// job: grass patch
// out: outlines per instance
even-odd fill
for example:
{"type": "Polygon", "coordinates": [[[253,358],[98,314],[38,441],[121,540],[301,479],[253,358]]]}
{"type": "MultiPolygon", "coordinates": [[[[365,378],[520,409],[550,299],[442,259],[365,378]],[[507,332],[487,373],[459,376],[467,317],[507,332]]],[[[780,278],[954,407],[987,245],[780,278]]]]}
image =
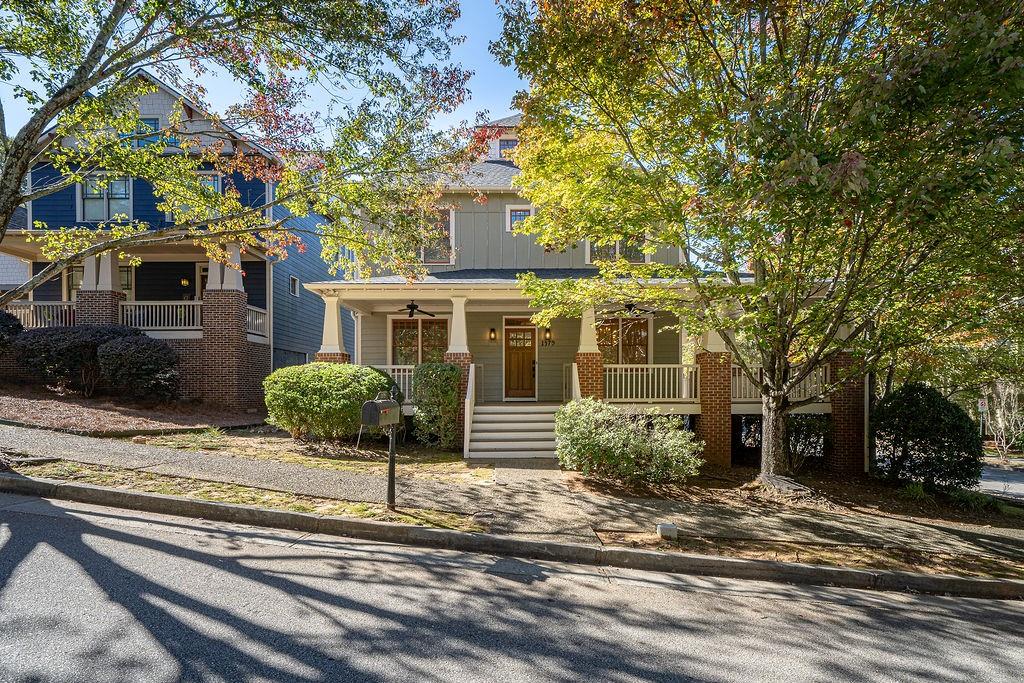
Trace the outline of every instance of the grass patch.
{"type": "Polygon", "coordinates": [[[1024,579],[1024,563],[1006,559],[974,555],[947,553],[926,553],[913,548],[836,544],[814,544],[767,540],[725,539],[688,537],[671,540],[662,539],[654,533],[598,532],[601,541],[607,545],[665,551],[725,556],[747,559],[766,560],[881,570],[891,570],[992,578],[1024,579]]]}
{"type": "Polygon", "coordinates": [[[214,502],[250,505],[263,508],[410,524],[463,531],[486,531],[483,526],[463,515],[432,510],[410,508],[390,512],[383,505],[321,498],[267,490],[228,483],[222,483],[65,461],[51,463],[17,466],[17,471],[23,475],[83,483],[120,489],[177,496],[214,502]]]}
{"type": "MultiPolygon", "coordinates": [[[[387,471],[387,445],[368,437],[364,438],[361,449],[352,444],[297,441],[283,432],[266,428],[237,430],[212,429],[200,433],[180,434],[136,439],[152,445],[198,451],[203,450],[260,460],[269,460],[302,465],[307,467],[381,475],[387,471]]],[[[467,465],[461,454],[437,450],[409,442],[399,444],[397,450],[397,464],[403,476],[460,481],[467,483],[477,483],[493,479],[493,468],[489,465],[467,465]]]]}

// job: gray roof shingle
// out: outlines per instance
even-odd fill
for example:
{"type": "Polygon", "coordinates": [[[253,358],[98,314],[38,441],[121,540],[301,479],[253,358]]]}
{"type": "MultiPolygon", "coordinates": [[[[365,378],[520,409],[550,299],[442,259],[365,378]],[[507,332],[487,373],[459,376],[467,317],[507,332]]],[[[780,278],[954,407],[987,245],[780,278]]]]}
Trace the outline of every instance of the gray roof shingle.
{"type": "MultiPolygon", "coordinates": [[[[426,284],[449,285],[453,284],[488,285],[514,284],[519,274],[532,272],[542,279],[578,279],[597,276],[598,272],[596,268],[524,268],[520,269],[469,269],[434,272],[413,284],[426,284]]],[[[402,285],[407,284],[406,278],[396,275],[384,275],[364,279],[342,280],[334,281],[330,284],[354,284],[358,285],[375,284],[391,284],[402,285]]]]}
{"type": "Polygon", "coordinates": [[[473,164],[469,169],[466,174],[456,181],[450,184],[452,187],[487,188],[506,188],[511,189],[513,179],[519,172],[519,168],[510,161],[494,159],[473,164]]]}
{"type": "Polygon", "coordinates": [[[515,127],[519,125],[523,115],[518,113],[491,121],[485,124],[485,126],[492,127],[515,127]]]}

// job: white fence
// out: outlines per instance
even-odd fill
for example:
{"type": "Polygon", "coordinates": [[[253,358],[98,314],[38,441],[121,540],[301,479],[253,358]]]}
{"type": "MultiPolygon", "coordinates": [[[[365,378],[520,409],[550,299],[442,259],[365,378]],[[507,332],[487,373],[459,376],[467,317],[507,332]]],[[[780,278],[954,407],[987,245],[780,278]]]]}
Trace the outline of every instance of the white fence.
{"type": "MultiPolygon", "coordinates": [[[[759,403],[762,399],[758,388],[743,372],[738,366],[732,366],[731,391],[732,401],[742,403],[759,403]]],[[[830,366],[826,364],[825,366],[817,368],[807,377],[798,384],[790,394],[790,400],[802,400],[820,393],[827,384],[830,376],[830,366]]],[[[756,368],[756,373],[759,378],[763,372],[761,368],[756,368]]]]}
{"type": "Polygon", "coordinates": [[[266,310],[251,306],[247,306],[246,317],[246,333],[266,337],[268,336],[268,315],[266,310]]]}
{"type": "Polygon", "coordinates": [[[650,403],[694,403],[699,401],[699,367],[693,364],[615,364],[604,366],[604,377],[605,399],[609,402],[650,403]]]}
{"type": "Polygon", "coordinates": [[[402,393],[406,404],[410,404],[412,399],[412,382],[414,365],[376,365],[375,367],[380,370],[385,372],[392,377],[398,386],[402,393]]]}
{"type": "Polygon", "coordinates": [[[27,301],[15,301],[7,304],[7,310],[16,317],[26,329],[46,327],[71,326],[75,324],[75,303],[70,301],[47,302],[27,301]]]}
{"type": "Polygon", "coordinates": [[[121,302],[120,307],[120,315],[121,323],[144,330],[159,330],[166,331],[189,330],[202,330],[202,301],[162,301],[160,302],[121,302]]]}

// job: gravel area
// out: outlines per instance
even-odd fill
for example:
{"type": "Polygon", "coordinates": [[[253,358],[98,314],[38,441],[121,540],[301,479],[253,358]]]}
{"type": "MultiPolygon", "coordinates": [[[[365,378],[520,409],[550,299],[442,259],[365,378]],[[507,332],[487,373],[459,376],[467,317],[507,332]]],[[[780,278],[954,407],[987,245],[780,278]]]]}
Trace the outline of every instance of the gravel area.
{"type": "Polygon", "coordinates": [[[142,408],[136,405],[118,402],[110,397],[86,398],[70,394],[60,395],[42,388],[6,385],[0,385],[0,419],[46,428],[68,430],[92,434],[188,429],[197,428],[245,426],[262,423],[263,415],[251,412],[219,410],[212,406],[186,403],[142,408]]]}

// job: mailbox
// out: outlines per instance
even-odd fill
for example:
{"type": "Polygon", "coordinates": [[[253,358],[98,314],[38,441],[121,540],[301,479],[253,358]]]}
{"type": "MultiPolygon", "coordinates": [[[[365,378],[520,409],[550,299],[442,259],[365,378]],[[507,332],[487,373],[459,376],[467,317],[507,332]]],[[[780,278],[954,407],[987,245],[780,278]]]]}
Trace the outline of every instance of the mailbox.
{"type": "Polygon", "coordinates": [[[401,405],[396,401],[390,398],[388,392],[380,392],[375,400],[365,402],[362,407],[361,418],[361,425],[375,427],[385,427],[397,425],[401,422],[401,405]]]}

